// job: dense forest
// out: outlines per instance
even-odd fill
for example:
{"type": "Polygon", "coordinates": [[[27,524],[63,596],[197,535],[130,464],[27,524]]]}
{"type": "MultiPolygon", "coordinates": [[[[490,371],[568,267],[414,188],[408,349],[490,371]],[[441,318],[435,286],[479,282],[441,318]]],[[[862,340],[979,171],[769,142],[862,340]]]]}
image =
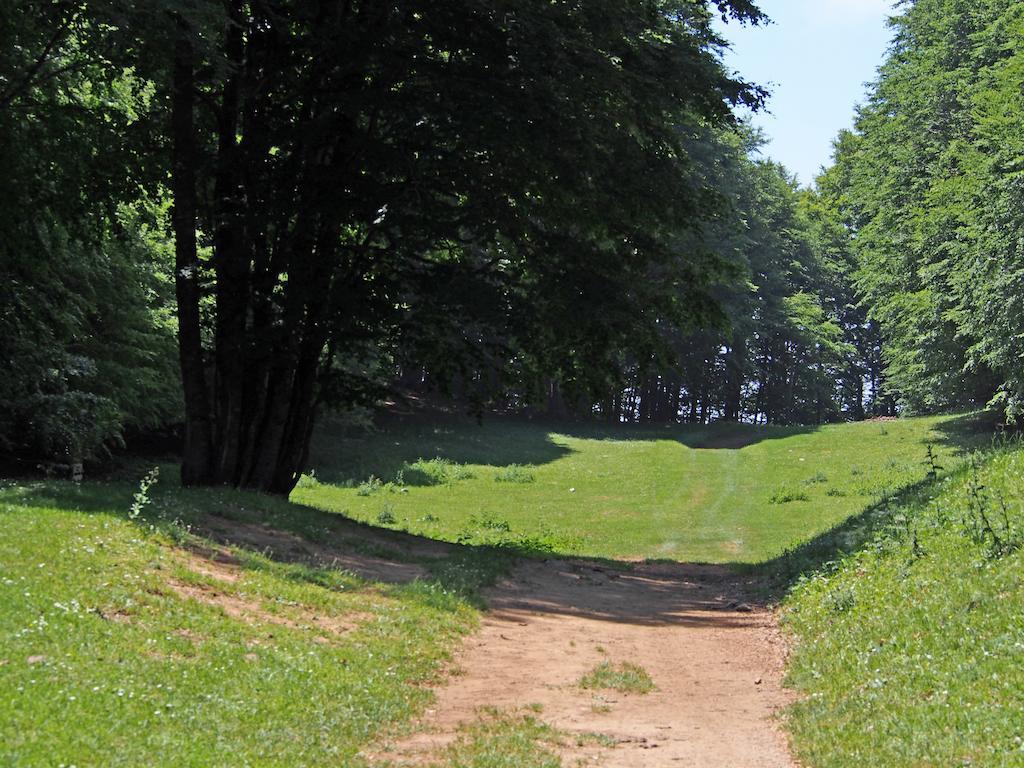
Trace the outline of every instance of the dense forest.
{"type": "Polygon", "coordinates": [[[6,171],[0,213],[0,453],[25,462],[97,459],[132,434],[171,429],[184,441],[184,482],[230,484],[287,494],[301,475],[317,414],[413,393],[441,393],[466,407],[609,421],[816,423],[989,404],[1013,421],[1024,409],[1024,210],[1021,191],[1024,150],[1024,7],[1008,0],[919,0],[900,5],[890,52],[851,131],[836,139],[835,161],[808,190],[759,152],[763,140],[739,114],[762,106],[767,92],[726,70],[714,15],[756,25],[765,19],[747,0],[650,0],[628,7],[605,1],[546,4],[454,0],[383,5],[338,1],[204,4],[172,0],[73,2],[5,3],[0,31],[0,162],[6,171]]]}

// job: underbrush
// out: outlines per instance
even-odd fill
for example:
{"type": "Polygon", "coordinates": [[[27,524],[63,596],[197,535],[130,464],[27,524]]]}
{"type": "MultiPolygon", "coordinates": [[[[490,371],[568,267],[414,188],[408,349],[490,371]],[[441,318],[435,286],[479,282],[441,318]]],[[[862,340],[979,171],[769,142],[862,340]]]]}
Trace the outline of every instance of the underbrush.
{"type": "Polygon", "coordinates": [[[1024,766],[1024,740],[1020,704],[1024,680],[1024,449],[1004,448],[972,459],[944,478],[932,458],[927,480],[898,498],[887,499],[835,536],[852,538],[856,550],[798,583],[784,604],[784,619],[797,640],[789,680],[805,697],[792,709],[790,723],[798,756],[808,765],[823,768],[871,766],[1024,766]],[[873,531],[864,546],[856,538],[873,531]]]}

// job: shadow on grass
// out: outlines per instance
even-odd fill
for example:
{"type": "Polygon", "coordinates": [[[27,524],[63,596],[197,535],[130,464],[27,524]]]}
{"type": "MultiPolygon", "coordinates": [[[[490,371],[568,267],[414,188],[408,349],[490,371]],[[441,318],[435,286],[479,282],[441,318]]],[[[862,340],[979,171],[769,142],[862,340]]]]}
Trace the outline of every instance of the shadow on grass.
{"type": "Polygon", "coordinates": [[[780,439],[817,431],[817,426],[777,427],[730,423],[703,425],[612,425],[586,422],[536,421],[520,418],[490,415],[481,422],[449,414],[417,415],[413,417],[393,418],[379,431],[354,434],[341,425],[327,420],[315,433],[311,454],[312,472],[322,482],[352,486],[374,477],[384,482],[400,481],[406,486],[442,485],[446,480],[442,473],[425,470],[420,462],[501,467],[512,465],[536,466],[554,462],[571,454],[573,449],[552,440],[552,434],[588,440],[631,441],[674,441],[693,449],[736,450],[768,440],[780,439]]]}
{"type": "Polygon", "coordinates": [[[435,485],[445,482],[443,477],[413,465],[438,459],[450,465],[480,465],[500,467],[511,465],[539,465],[553,462],[570,454],[571,450],[552,441],[547,428],[527,421],[499,417],[489,418],[482,423],[449,415],[434,415],[390,421],[385,430],[353,435],[328,419],[314,434],[310,464],[315,475],[321,481],[334,484],[355,485],[373,476],[385,482],[395,481],[401,475],[404,485],[435,485]]]}
{"type": "MultiPolygon", "coordinates": [[[[352,570],[352,552],[373,565],[371,580],[398,583],[410,581],[435,587],[482,605],[481,590],[508,573],[517,560],[525,558],[522,583],[504,586],[490,608],[499,613],[522,615],[552,613],[643,625],[689,624],[728,627],[748,626],[751,619],[729,609],[739,600],[768,603],[779,599],[800,577],[816,572],[872,540],[879,531],[894,524],[895,509],[932,493],[935,481],[921,481],[899,489],[834,528],[762,564],[707,565],[657,561],[635,564],[557,553],[530,543],[512,541],[496,546],[450,543],[356,522],[341,515],[261,494],[223,489],[180,489],[174,467],[166,467],[137,523],[140,527],[161,526],[173,531],[189,530],[218,542],[229,543],[278,561],[352,570]],[[388,563],[394,563],[395,579],[388,579],[388,563]]],[[[131,483],[84,483],[80,488],[66,482],[41,482],[8,488],[0,498],[7,505],[40,506],[127,517],[136,486],[131,483]]],[[[990,437],[974,414],[955,417],[938,425],[942,442],[962,452],[992,444],[990,437]]],[[[575,435],[589,439],[664,439],[667,429],[575,427],[575,435]]],[[[482,453],[454,454],[497,462],[524,456],[515,446],[493,446],[493,432],[470,448],[482,453]]],[[[547,426],[519,423],[512,427],[531,431],[524,444],[538,451],[538,435],[547,440],[547,426]]],[[[743,435],[734,425],[723,425],[722,436],[743,435]]],[[[708,427],[692,435],[695,443],[707,439],[708,427]]],[[[788,436],[806,429],[773,430],[775,436],[788,436]]],[[[443,439],[458,441],[462,426],[443,439]]],[[[569,449],[552,444],[560,455],[569,449]]]]}
{"type": "Polygon", "coordinates": [[[1000,437],[999,424],[998,414],[991,412],[981,411],[955,415],[938,423],[934,429],[940,436],[938,442],[954,449],[957,455],[963,455],[972,451],[992,447],[997,444],[1000,437]]]}
{"type": "Polygon", "coordinates": [[[167,468],[139,516],[133,519],[128,515],[135,487],[126,483],[48,481],[7,487],[0,495],[0,508],[53,508],[65,513],[102,514],[132,521],[144,536],[154,532],[169,535],[176,544],[201,557],[217,558],[217,547],[231,546],[230,556],[246,568],[259,569],[267,560],[292,566],[288,578],[328,587],[354,575],[363,579],[354,588],[381,589],[398,597],[407,589],[452,611],[468,603],[498,616],[520,620],[543,613],[646,626],[713,626],[725,629],[749,626],[757,617],[730,609],[739,597],[731,571],[719,566],[630,564],[614,561],[564,556],[514,540],[497,546],[442,542],[402,532],[365,525],[337,514],[254,493],[222,489],[182,489],[176,486],[173,468],[167,468]],[[482,591],[510,573],[518,562],[517,578],[484,597],[482,591]]]}
{"type": "Polygon", "coordinates": [[[727,422],[721,422],[705,425],[670,424],[666,425],[607,425],[576,422],[550,425],[552,430],[570,437],[589,440],[634,441],[658,441],[671,440],[696,450],[737,450],[766,441],[813,433],[820,429],[821,425],[793,426],[766,426],[727,422]]]}
{"type": "MultiPolygon", "coordinates": [[[[945,468],[937,477],[923,479],[894,490],[856,514],[810,540],[788,550],[777,557],[759,564],[740,563],[730,564],[733,568],[750,579],[761,599],[772,602],[778,601],[802,578],[829,568],[845,557],[862,549],[876,539],[881,532],[888,530],[898,536],[908,533],[900,510],[925,502],[939,492],[946,477],[967,469],[967,462],[961,462],[958,466],[945,468]]],[[[956,416],[938,423],[934,429],[941,437],[935,442],[952,449],[954,456],[963,458],[974,452],[998,447],[1000,438],[995,431],[995,419],[988,413],[973,412],[956,416]]]]}
{"type": "Polygon", "coordinates": [[[882,531],[893,528],[897,522],[897,510],[905,505],[924,499],[939,488],[940,480],[922,480],[908,485],[872,504],[860,512],[810,540],[787,550],[777,557],[762,563],[734,563],[729,565],[743,576],[759,601],[771,603],[777,602],[802,578],[829,568],[845,557],[863,548],[875,539],[882,531]]]}

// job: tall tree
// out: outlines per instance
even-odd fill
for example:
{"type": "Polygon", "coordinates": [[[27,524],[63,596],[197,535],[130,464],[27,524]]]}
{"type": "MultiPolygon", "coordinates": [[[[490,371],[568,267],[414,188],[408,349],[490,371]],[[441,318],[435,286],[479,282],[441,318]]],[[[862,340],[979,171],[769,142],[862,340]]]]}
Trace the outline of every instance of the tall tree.
{"type": "Polygon", "coordinates": [[[1020,97],[1022,9],[1012,0],[918,0],[902,4],[892,23],[895,41],[852,132],[839,137],[835,165],[826,175],[822,193],[848,231],[850,250],[857,263],[857,283],[864,307],[881,334],[886,388],[906,411],[930,411],[992,403],[1014,418],[1022,413],[1019,291],[1022,275],[1018,233],[1023,225],[1017,182],[1021,119],[1024,113],[1020,97]]]}
{"type": "MultiPolygon", "coordinates": [[[[356,345],[387,343],[395,334],[451,337],[451,325],[424,329],[429,306],[452,304],[475,317],[474,291],[503,298],[512,307],[529,307],[541,322],[504,322],[535,359],[562,359],[573,372],[604,364],[608,342],[654,321],[643,306],[650,301],[672,304],[680,294],[655,291],[644,281],[654,264],[664,266],[669,283],[688,284],[699,301],[706,262],[681,257],[673,241],[714,207],[713,197],[693,185],[681,128],[700,120],[723,123],[735,103],[757,104],[761,92],[728,76],[720,64],[710,11],[703,0],[649,0],[628,6],[604,0],[572,3],[460,0],[382,4],[334,0],[245,3],[228,0],[219,19],[176,7],[170,96],[180,341],[187,427],[183,474],[186,484],[223,483],[287,494],[300,476],[316,411],[337,357],[356,345]],[[212,250],[208,261],[196,243],[212,250]]],[[[715,2],[719,12],[756,22],[760,13],[745,0],[715,2]]],[[[487,330],[463,341],[486,344],[487,330]]]]}

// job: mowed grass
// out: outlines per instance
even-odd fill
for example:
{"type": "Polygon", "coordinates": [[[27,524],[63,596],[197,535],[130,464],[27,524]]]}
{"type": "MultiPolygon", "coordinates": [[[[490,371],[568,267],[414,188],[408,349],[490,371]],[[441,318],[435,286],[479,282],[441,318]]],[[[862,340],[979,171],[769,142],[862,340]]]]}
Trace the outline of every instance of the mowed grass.
{"type": "Polygon", "coordinates": [[[268,521],[301,541],[341,548],[345,534],[334,517],[249,493],[181,490],[168,467],[138,519],[128,519],[134,483],[5,483],[0,492],[0,764],[7,766],[105,765],[363,765],[358,752],[382,730],[405,722],[431,699],[427,687],[460,635],[475,627],[474,589],[501,568],[501,560],[462,551],[420,563],[427,575],[409,584],[368,581],[340,568],[284,560],[255,548],[226,548],[192,534],[188,527],[213,515],[226,527],[268,521]]]}
{"type": "Polygon", "coordinates": [[[375,434],[352,439],[328,425],[316,437],[312,473],[293,494],[293,500],[337,512],[367,523],[401,529],[444,540],[474,543],[521,543],[526,547],[595,557],[715,562],[761,563],[777,557],[927,475],[926,446],[933,443],[939,461],[952,464],[967,442],[984,439],[970,435],[961,416],[822,426],[818,428],[782,428],[723,425],[661,428],[580,426],[566,427],[490,418],[480,424],[456,421],[397,425],[375,434]]]}
{"type": "Polygon", "coordinates": [[[873,531],[834,567],[802,581],[784,603],[784,620],[797,640],[790,664],[790,681],[804,696],[790,713],[789,726],[798,757],[814,768],[859,768],[863,766],[1024,766],[1024,490],[1024,449],[1000,449],[944,478],[923,484],[858,522],[862,531],[873,531]]]}

